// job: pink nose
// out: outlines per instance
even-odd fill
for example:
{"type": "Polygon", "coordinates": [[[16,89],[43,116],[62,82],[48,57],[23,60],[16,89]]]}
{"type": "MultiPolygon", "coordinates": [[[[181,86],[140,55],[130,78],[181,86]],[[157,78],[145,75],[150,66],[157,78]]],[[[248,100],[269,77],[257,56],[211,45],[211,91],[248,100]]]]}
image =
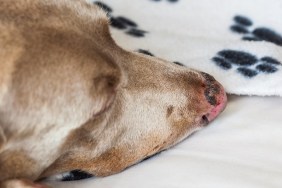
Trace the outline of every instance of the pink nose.
{"type": "Polygon", "coordinates": [[[215,119],[224,109],[226,105],[227,101],[227,97],[223,87],[211,76],[205,73],[202,73],[202,74],[205,79],[206,87],[204,93],[206,99],[210,106],[210,107],[207,113],[202,117],[205,121],[209,122],[215,119]]]}
{"type": "Polygon", "coordinates": [[[216,96],[217,103],[216,104],[213,108],[211,108],[210,112],[206,115],[209,122],[215,119],[224,109],[226,105],[227,99],[226,95],[224,91],[225,90],[221,90],[224,92],[222,92],[216,96]]]}

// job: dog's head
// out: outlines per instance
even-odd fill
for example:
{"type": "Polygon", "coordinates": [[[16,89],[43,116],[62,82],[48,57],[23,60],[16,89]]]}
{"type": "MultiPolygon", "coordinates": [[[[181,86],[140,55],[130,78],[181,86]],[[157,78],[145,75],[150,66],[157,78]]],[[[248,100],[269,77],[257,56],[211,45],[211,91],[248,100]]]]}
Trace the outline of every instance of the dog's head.
{"type": "Polygon", "coordinates": [[[10,53],[9,74],[0,80],[4,80],[1,87],[0,119],[3,135],[0,157],[0,164],[5,166],[14,152],[22,151],[15,170],[3,178],[11,176],[29,176],[33,178],[44,177],[54,174],[77,169],[99,176],[104,176],[119,172],[145,158],[170,147],[206,125],[211,121],[225,108],[226,96],[222,86],[207,74],[193,70],[153,57],[133,52],[127,52],[116,45],[110,36],[107,17],[100,9],[80,1],[29,1],[26,6],[23,1],[13,2],[18,5],[19,9],[11,9],[11,2],[0,0],[6,5],[5,9],[0,7],[1,13],[11,17],[10,21],[1,23],[3,27],[10,29],[8,33],[17,33],[17,37],[0,37],[1,43],[6,45],[6,49],[14,53],[10,53]],[[33,166],[30,174],[26,175],[22,168],[27,167],[20,162],[27,158],[33,166]],[[34,11],[33,15],[20,16],[24,10],[34,11]]]}

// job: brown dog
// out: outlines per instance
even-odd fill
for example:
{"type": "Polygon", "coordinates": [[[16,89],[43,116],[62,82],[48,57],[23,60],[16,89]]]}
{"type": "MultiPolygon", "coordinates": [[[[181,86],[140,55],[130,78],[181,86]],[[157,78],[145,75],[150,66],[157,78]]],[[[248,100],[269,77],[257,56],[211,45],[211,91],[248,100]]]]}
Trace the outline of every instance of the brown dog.
{"type": "Polygon", "coordinates": [[[28,182],[56,174],[78,169],[99,176],[105,176],[117,173],[151,155],[170,147],[205,125],[212,120],[224,109],[226,101],[226,95],[221,85],[208,75],[173,64],[160,59],[136,53],[126,51],[117,46],[110,36],[107,16],[101,9],[82,0],[0,0],[0,153],[0,187],[39,187],[39,185],[28,182]]]}

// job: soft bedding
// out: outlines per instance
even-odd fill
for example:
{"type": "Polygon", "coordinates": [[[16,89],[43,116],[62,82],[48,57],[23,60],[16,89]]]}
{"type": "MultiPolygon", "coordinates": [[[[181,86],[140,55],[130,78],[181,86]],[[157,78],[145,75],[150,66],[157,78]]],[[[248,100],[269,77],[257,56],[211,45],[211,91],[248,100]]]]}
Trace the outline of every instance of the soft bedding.
{"type": "Polygon", "coordinates": [[[282,68],[281,64],[282,60],[282,0],[276,0],[161,0],[104,0],[95,2],[107,12],[111,22],[111,32],[116,42],[124,48],[129,50],[143,52],[192,68],[209,73],[222,83],[228,93],[240,95],[254,95],[269,96],[273,95],[282,96],[282,68]]]}
{"type": "Polygon", "coordinates": [[[94,2],[107,12],[111,22],[111,32],[117,43],[126,49],[163,58],[172,62],[209,73],[222,83],[229,95],[229,102],[225,111],[206,128],[191,136],[180,144],[158,155],[132,167],[119,174],[104,178],[95,178],[73,182],[51,182],[56,187],[80,187],[125,188],[130,187],[141,188],[145,187],[160,188],[184,188],[188,187],[197,188],[234,188],[278,188],[282,187],[282,98],[282,64],[282,1],[278,0],[156,0],[105,0],[94,2]]]}

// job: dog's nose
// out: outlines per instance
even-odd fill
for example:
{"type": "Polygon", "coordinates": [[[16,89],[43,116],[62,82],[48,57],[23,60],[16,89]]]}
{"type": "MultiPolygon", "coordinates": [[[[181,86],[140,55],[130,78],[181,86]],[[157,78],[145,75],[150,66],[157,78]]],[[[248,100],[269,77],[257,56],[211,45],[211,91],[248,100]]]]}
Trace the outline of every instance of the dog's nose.
{"type": "Polygon", "coordinates": [[[225,92],[223,86],[216,81],[211,75],[202,72],[201,75],[204,77],[205,83],[204,95],[206,100],[210,106],[207,113],[203,116],[203,120],[209,122],[216,118],[224,109],[226,105],[227,99],[226,93],[225,92]]]}
{"type": "Polygon", "coordinates": [[[216,80],[211,76],[205,73],[202,73],[202,74],[205,79],[205,83],[206,85],[204,93],[206,99],[211,105],[215,106],[217,103],[217,95],[220,94],[221,87],[220,89],[220,87],[217,83],[216,85],[216,80]]]}

